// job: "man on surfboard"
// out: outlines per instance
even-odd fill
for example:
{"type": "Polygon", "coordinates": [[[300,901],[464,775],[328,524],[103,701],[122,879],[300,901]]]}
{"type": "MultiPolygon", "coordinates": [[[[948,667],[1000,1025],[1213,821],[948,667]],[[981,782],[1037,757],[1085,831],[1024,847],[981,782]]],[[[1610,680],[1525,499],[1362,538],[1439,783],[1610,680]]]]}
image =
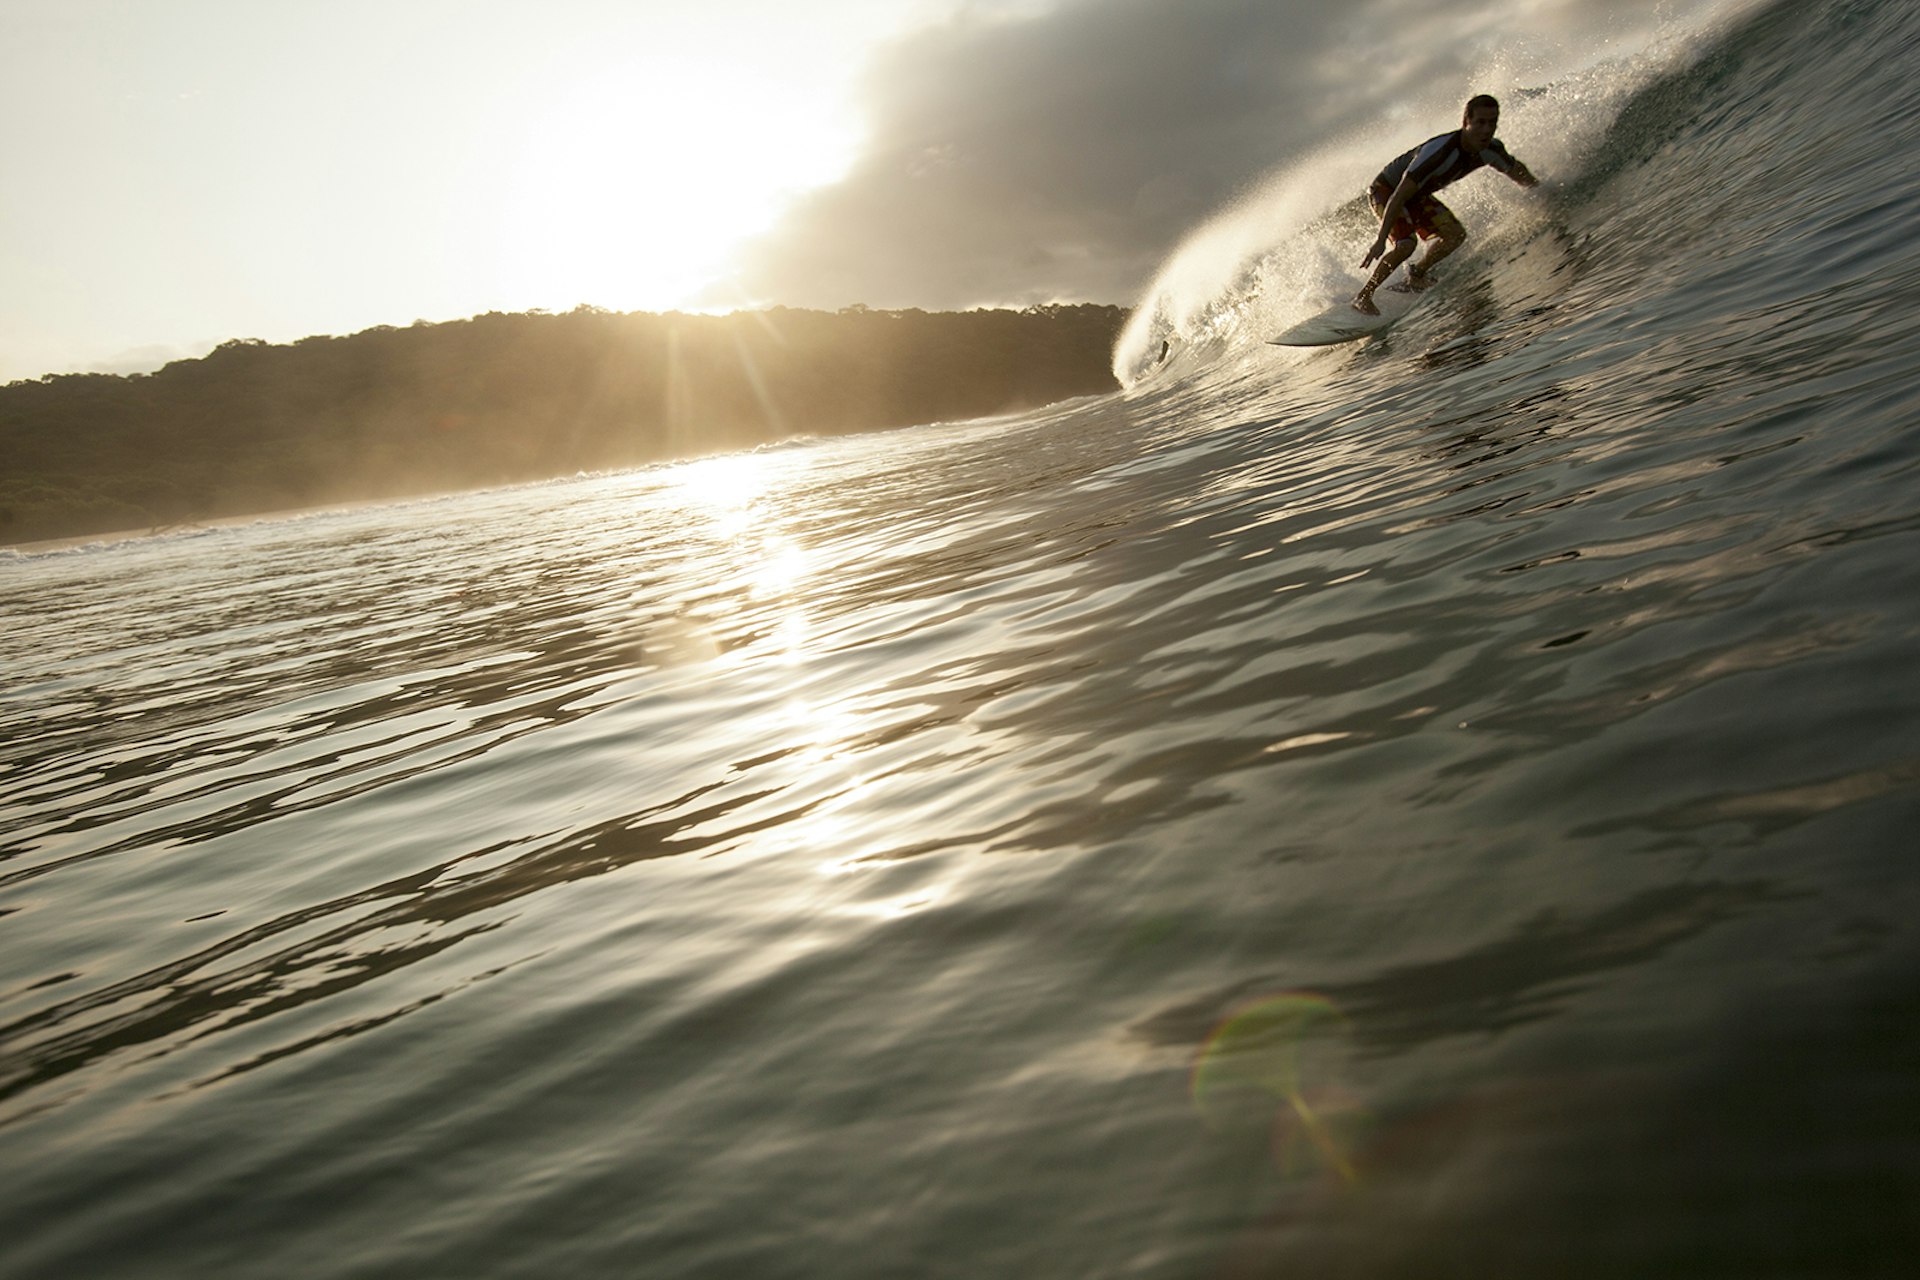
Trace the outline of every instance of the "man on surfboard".
{"type": "Polygon", "coordinates": [[[1417,291],[1431,286],[1431,269],[1465,242],[1465,228],[1432,193],[1483,166],[1494,168],[1524,187],[1536,186],[1538,179],[1495,138],[1500,108],[1496,98],[1482,94],[1467,101],[1460,129],[1431,139],[1396,158],[1376,178],[1367,193],[1371,207],[1381,220],[1380,230],[1361,265],[1379,264],[1352,302],[1354,309],[1370,316],[1380,312],[1371,295],[1415,249],[1420,238],[1430,242],[1421,260],[1409,267],[1405,288],[1417,291]]]}

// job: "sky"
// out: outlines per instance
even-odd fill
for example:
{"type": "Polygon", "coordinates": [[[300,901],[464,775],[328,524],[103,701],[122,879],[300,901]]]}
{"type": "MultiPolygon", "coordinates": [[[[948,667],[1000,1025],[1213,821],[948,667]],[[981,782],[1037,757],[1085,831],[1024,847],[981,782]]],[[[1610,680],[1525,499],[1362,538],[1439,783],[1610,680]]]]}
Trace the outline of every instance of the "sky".
{"type": "Polygon", "coordinates": [[[500,311],[726,309],[754,305],[958,308],[1074,300],[1129,304],[1185,233],[1268,171],[1334,133],[1398,127],[1409,145],[1449,125],[1444,112],[1496,68],[1505,81],[1601,54],[1708,0],[704,0],[0,0],[0,382],[58,372],[144,370],[235,337],[277,341],[500,311]]]}

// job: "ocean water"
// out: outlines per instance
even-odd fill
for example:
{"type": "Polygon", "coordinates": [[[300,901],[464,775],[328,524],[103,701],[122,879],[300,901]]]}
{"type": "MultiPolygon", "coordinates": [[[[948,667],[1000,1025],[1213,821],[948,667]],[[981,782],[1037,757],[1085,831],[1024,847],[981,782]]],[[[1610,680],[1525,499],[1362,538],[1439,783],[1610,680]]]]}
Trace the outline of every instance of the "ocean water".
{"type": "Polygon", "coordinates": [[[1514,106],[1504,136],[1553,180],[1530,201],[1485,175],[1456,190],[1476,237],[1414,314],[1381,340],[1314,353],[1265,347],[1366,244],[1342,211],[1198,285],[1206,244],[1175,260],[1115,358],[1128,390],[1026,416],[795,444],[681,466],[0,559],[0,1270],[10,1277],[1809,1276],[1908,1275],[1920,1235],[1920,247],[1918,8],[1894,0],[1768,6],[1653,62],[1573,76],[1514,106]]]}

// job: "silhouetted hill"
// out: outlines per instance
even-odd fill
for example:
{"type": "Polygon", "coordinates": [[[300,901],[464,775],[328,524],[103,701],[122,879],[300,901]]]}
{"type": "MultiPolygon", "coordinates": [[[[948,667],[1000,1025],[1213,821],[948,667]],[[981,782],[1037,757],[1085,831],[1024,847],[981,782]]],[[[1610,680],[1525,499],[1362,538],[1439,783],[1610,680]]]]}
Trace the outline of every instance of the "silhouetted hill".
{"type": "Polygon", "coordinates": [[[1109,353],[1126,312],[1112,306],[1048,306],[1016,312],[808,311],[779,308],[724,316],[617,314],[586,307],[564,315],[491,313],[464,321],[371,330],[280,345],[241,339],[146,375],[60,375],[0,387],[0,542],[18,542],[516,482],[738,449],[797,435],[846,433],[993,414],[1114,388],[1109,353]]]}

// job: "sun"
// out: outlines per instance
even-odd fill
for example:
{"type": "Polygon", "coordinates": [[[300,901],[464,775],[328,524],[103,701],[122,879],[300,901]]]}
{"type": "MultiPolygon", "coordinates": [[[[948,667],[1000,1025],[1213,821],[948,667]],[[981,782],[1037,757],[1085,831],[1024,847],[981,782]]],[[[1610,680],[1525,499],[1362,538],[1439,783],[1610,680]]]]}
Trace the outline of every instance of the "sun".
{"type": "Polygon", "coordinates": [[[680,60],[613,61],[568,72],[512,123],[501,169],[491,267],[504,294],[549,307],[588,302],[620,309],[670,309],[730,274],[732,256],[746,240],[770,228],[795,195],[843,175],[857,150],[857,131],[822,95],[805,93],[797,83],[680,60]]]}

